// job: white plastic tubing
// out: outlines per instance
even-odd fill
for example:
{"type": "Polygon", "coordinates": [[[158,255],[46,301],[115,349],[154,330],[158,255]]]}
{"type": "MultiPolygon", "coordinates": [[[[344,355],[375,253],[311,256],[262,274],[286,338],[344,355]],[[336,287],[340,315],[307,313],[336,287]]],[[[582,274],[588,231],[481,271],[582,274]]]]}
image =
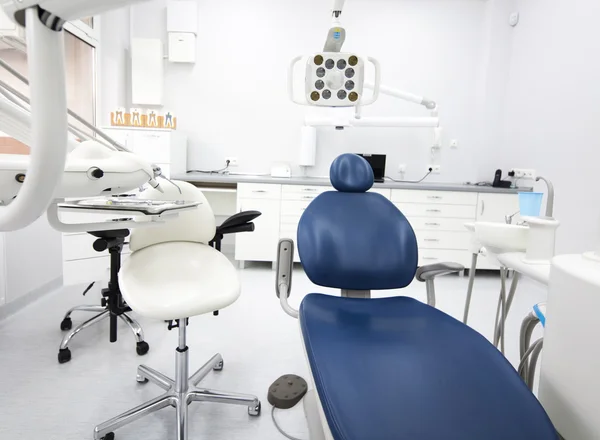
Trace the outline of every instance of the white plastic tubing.
{"type": "MultiPolygon", "coordinates": [[[[37,6],[26,10],[26,27],[28,46],[28,56],[32,118],[32,127],[30,164],[25,181],[16,199],[9,206],[0,208],[0,231],[11,231],[21,229],[31,224],[43,214],[51,203],[56,188],[61,181],[66,162],[68,139],[67,131],[68,127],[63,33],[54,31],[46,27],[39,19],[37,6]]],[[[16,120],[14,134],[7,130],[8,134],[18,138],[23,136],[22,127],[23,121],[16,120]]],[[[2,111],[7,110],[4,105],[2,111]]]]}

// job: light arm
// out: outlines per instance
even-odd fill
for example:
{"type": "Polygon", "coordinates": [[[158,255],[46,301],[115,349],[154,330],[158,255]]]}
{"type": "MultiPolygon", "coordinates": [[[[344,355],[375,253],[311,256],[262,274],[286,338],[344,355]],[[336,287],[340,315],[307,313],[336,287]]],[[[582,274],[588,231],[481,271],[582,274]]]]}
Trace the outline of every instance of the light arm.
{"type": "MultiPolygon", "coordinates": [[[[380,87],[380,93],[410,102],[425,106],[428,110],[435,110],[437,106],[436,102],[421,96],[396,89],[382,85],[380,87]]],[[[364,87],[370,89],[374,89],[374,84],[365,80],[364,87]]]]}

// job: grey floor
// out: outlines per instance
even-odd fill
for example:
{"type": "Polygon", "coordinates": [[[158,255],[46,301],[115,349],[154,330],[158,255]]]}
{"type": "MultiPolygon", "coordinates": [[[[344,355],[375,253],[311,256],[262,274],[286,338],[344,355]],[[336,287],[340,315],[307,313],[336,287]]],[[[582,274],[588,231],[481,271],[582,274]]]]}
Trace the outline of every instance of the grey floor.
{"type": "MultiPolygon", "coordinates": [[[[122,324],[118,343],[109,344],[107,322],[77,336],[72,345],[73,361],[59,366],[56,357],[62,334],[58,327],[63,313],[71,306],[85,303],[96,304],[99,300],[99,291],[92,291],[82,298],[80,288],[64,288],[47,296],[0,323],[0,439],[91,440],[93,427],[103,421],[160,394],[161,390],[152,385],[138,385],[135,380],[136,368],[141,361],[172,377],[177,333],[167,331],[165,323],[139,318],[151,347],[150,354],[141,358],[136,355],[133,337],[122,324]]],[[[263,400],[263,415],[258,418],[249,418],[245,408],[196,403],[191,408],[190,439],[233,440],[239,439],[270,440],[284,439],[273,426],[266,397],[267,387],[282,374],[295,373],[306,377],[307,369],[302,351],[297,323],[280,309],[274,291],[274,273],[266,265],[251,265],[240,273],[243,285],[242,298],[218,317],[206,316],[193,318],[190,323],[188,341],[191,351],[191,370],[197,368],[216,352],[221,352],[225,359],[225,370],[209,375],[202,385],[209,388],[255,394],[263,400]]],[[[491,337],[499,283],[498,275],[483,274],[477,277],[470,324],[487,337],[491,337]]],[[[545,299],[545,289],[535,283],[524,281],[519,290],[507,324],[507,353],[511,362],[516,365],[518,354],[518,334],[520,322],[532,305],[545,299]]],[[[174,410],[167,409],[117,432],[117,440],[165,440],[175,438],[174,410]]],[[[438,308],[461,319],[468,279],[451,276],[438,280],[438,308]]],[[[291,434],[307,439],[307,431],[301,405],[291,410],[277,415],[282,424],[291,434]]],[[[329,292],[314,287],[299,268],[294,275],[292,303],[297,306],[306,292],[329,292]]],[[[425,301],[424,286],[416,282],[401,293],[425,301]]],[[[87,314],[73,316],[75,324],[80,322],[87,314]]],[[[401,294],[394,291],[381,296],[401,294]]]]}

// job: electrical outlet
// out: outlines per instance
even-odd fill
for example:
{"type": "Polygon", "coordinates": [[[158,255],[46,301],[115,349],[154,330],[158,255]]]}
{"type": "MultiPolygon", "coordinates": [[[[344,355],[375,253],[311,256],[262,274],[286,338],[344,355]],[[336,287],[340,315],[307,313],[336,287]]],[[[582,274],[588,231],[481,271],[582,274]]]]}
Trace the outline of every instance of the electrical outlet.
{"type": "Polygon", "coordinates": [[[229,161],[229,167],[238,167],[238,158],[236,157],[226,157],[225,160],[225,162],[229,161]]]}
{"type": "Polygon", "coordinates": [[[510,170],[515,173],[514,174],[515,178],[522,179],[529,179],[534,180],[536,177],[536,171],[532,169],[514,169],[510,170]]]}
{"type": "Polygon", "coordinates": [[[431,174],[440,174],[441,172],[441,166],[439,165],[435,165],[429,164],[427,168],[428,173],[431,168],[431,171],[432,169],[431,174]]]}
{"type": "Polygon", "coordinates": [[[450,143],[450,148],[454,149],[458,149],[459,145],[459,141],[457,140],[451,140],[450,143]]]}
{"type": "Polygon", "coordinates": [[[401,174],[405,174],[407,170],[407,165],[405,164],[400,164],[398,170],[399,173],[401,174]]]}

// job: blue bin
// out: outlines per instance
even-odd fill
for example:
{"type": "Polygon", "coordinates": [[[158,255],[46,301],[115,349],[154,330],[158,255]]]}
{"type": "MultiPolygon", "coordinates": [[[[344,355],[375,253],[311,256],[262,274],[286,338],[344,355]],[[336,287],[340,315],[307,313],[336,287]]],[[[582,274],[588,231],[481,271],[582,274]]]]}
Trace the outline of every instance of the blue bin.
{"type": "Polygon", "coordinates": [[[527,192],[525,193],[519,193],[520,213],[521,217],[527,216],[532,217],[540,217],[544,193],[527,192]]]}

